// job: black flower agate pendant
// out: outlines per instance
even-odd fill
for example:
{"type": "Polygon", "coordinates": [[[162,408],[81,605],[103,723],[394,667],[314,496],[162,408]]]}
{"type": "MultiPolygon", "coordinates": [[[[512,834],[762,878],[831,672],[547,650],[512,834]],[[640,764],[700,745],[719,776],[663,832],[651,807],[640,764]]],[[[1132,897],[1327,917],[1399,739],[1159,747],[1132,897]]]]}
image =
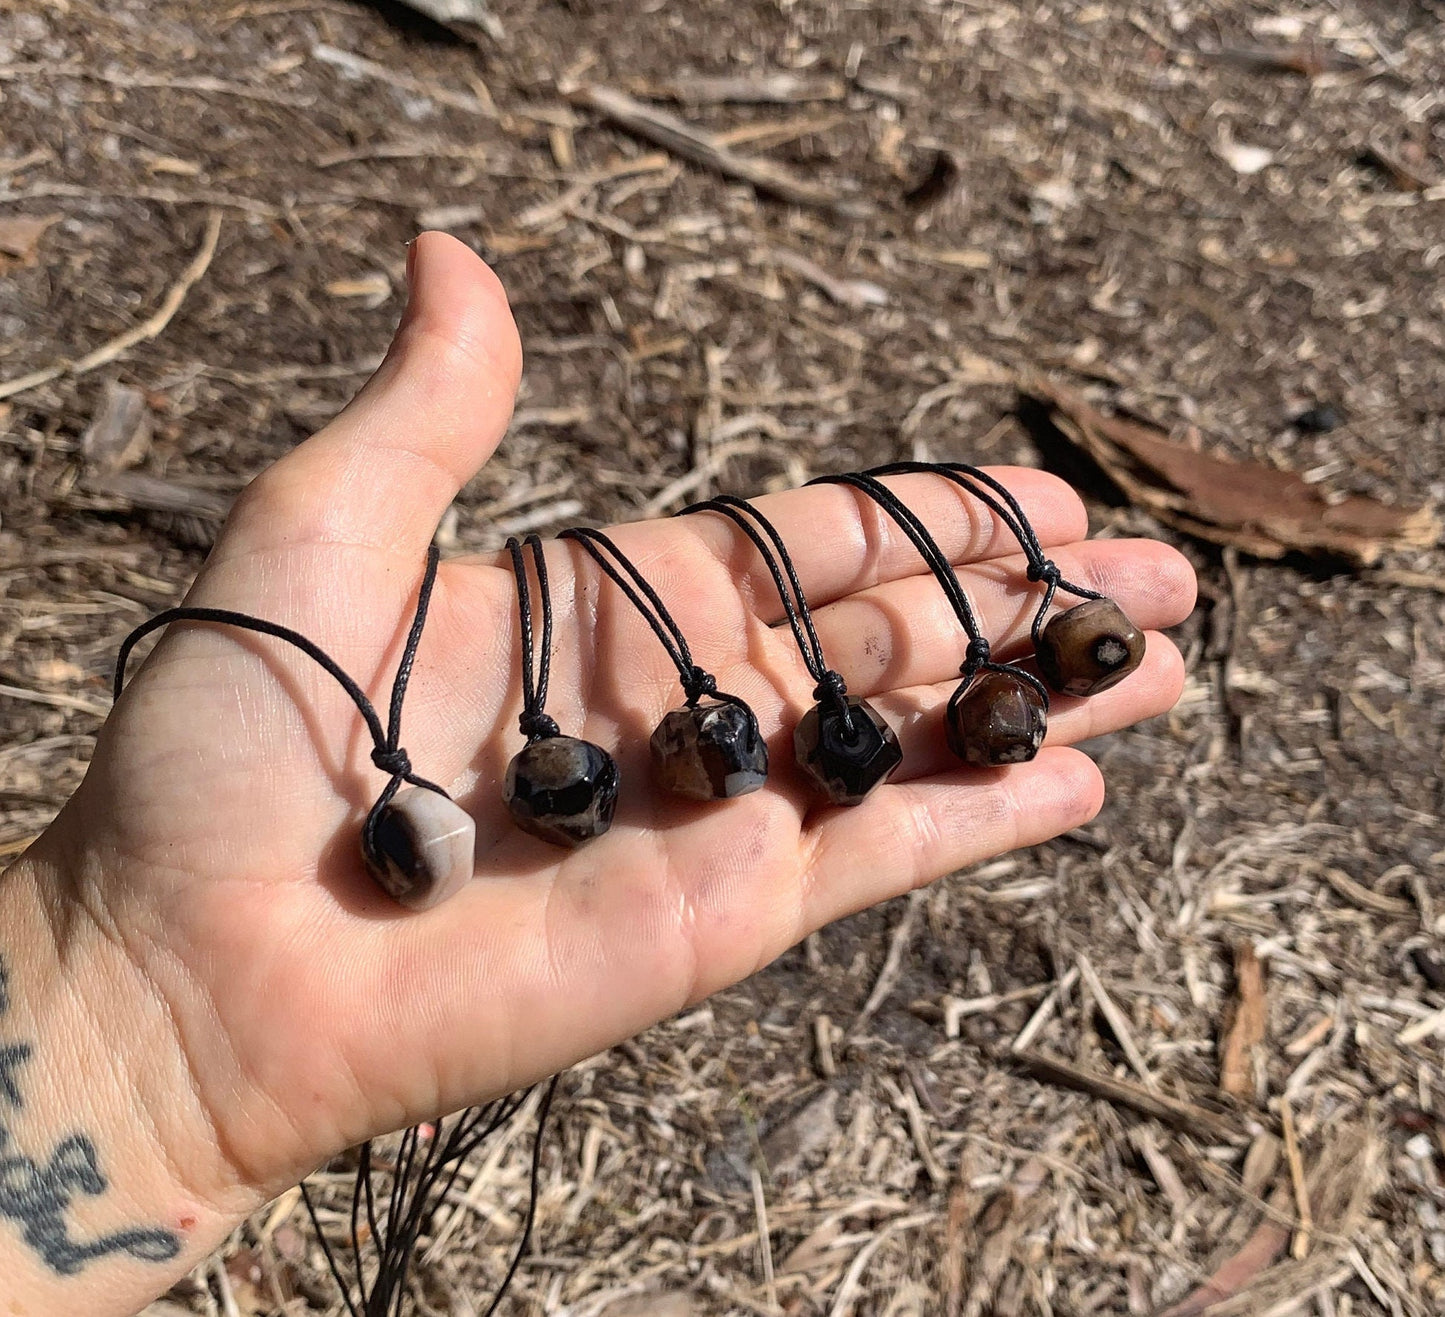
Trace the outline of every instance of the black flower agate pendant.
{"type": "Polygon", "coordinates": [[[546,736],[527,745],[509,763],[502,793],[516,827],[551,844],[572,848],[605,834],[613,822],[619,786],[619,770],[611,755],[593,743],[564,735],[546,736]]]}
{"type": "Polygon", "coordinates": [[[794,732],[795,757],[800,768],[832,804],[853,805],[860,803],[872,790],[886,781],[902,762],[902,750],[896,734],[877,711],[863,699],[847,695],[841,700],[823,699],[806,713],[794,732]]]}
{"type": "Polygon", "coordinates": [[[754,792],[765,784],[768,771],[768,752],[754,713],[746,705],[732,701],[708,699],[667,713],[652,734],[650,747],[654,779],[662,789],[698,801],[730,799],[754,792]]]}
{"type": "Polygon", "coordinates": [[[1034,758],[1043,744],[1047,725],[1047,705],[1042,691],[1024,675],[992,668],[971,681],[963,682],[950,700],[946,713],[946,732],[949,748],[961,759],[970,764],[993,767],[1026,762],[1034,758]]]}
{"type": "Polygon", "coordinates": [[[373,825],[363,836],[363,858],[372,877],[384,891],[405,908],[419,911],[433,908],[461,890],[474,874],[475,825],[469,814],[446,796],[423,787],[407,787],[399,791],[378,813],[373,825]]]}
{"type": "Polygon", "coordinates": [[[1145,654],[1145,636],[1112,599],[1098,597],[1063,611],[1052,617],[1040,634],[1036,656],[1040,672],[1051,688],[1069,696],[1086,697],[1108,690],[1137,669],[1145,654]]]}

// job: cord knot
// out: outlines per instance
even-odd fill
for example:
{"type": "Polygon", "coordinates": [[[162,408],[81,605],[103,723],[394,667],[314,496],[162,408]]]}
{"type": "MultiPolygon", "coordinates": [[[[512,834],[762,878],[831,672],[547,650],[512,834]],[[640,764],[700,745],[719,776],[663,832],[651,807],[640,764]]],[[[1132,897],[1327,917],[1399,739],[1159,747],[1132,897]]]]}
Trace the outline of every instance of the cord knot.
{"type": "Polygon", "coordinates": [[[519,720],[520,730],[530,743],[560,735],[560,729],[554,718],[542,711],[529,711],[524,713],[519,720]]]}
{"type": "Polygon", "coordinates": [[[1032,583],[1046,583],[1055,587],[1059,585],[1061,578],[1061,570],[1051,559],[1043,558],[1037,561],[1031,561],[1026,568],[1026,578],[1032,583]]]}
{"type": "Polygon", "coordinates": [[[847,686],[841,674],[830,669],[825,672],[813,691],[814,699],[821,702],[827,700],[843,706],[847,693],[847,686]]]}
{"type": "Polygon", "coordinates": [[[413,773],[412,764],[406,751],[399,747],[391,747],[383,745],[373,749],[371,756],[372,763],[381,771],[395,778],[407,778],[413,773]]]}
{"type": "Polygon", "coordinates": [[[694,664],[682,680],[682,686],[689,704],[694,704],[701,699],[716,695],[718,689],[715,677],[707,671],[694,664]]]}
{"type": "Polygon", "coordinates": [[[982,667],[991,661],[991,644],[985,637],[977,637],[970,640],[966,649],[965,658],[960,670],[965,677],[971,677],[982,667]]]}

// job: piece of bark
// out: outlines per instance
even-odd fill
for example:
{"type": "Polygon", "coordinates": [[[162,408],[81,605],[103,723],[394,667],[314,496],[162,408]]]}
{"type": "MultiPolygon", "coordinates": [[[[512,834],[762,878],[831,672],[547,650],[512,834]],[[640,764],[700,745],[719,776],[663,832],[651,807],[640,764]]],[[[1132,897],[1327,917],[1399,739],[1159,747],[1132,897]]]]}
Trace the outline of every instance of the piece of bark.
{"type": "Polygon", "coordinates": [[[801,178],[781,166],[761,158],[740,155],[718,141],[715,135],[655,106],[647,105],[613,88],[589,84],[573,91],[569,98],[573,104],[592,110],[623,130],[704,167],[751,184],[757,191],[791,204],[828,211],[856,219],[873,213],[873,207],[862,200],[846,198],[826,187],[801,178]]]}
{"type": "Polygon", "coordinates": [[[1016,1058],[1033,1077],[1072,1089],[1155,1118],[1172,1127],[1193,1134],[1211,1142],[1232,1141],[1242,1132],[1226,1117],[1194,1104],[1151,1091],[1138,1084],[1088,1070],[1041,1051],[1026,1050],[1013,1053],[1016,1058]]]}
{"type": "Polygon", "coordinates": [[[1162,431],[1138,421],[1102,412],[1073,390],[1034,374],[1025,381],[1024,390],[1045,405],[1059,431],[1091,457],[1130,500],[1179,530],[1271,560],[1292,551],[1338,556],[1363,567],[1373,565],[1388,551],[1431,547],[1440,537],[1441,523],[1431,509],[1392,506],[1358,494],[1332,500],[1297,474],[1256,463],[1223,459],[1168,440],[1162,431]]]}
{"type": "MultiPolygon", "coordinates": [[[[1156,1317],[1201,1317],[1212,1307],[1240,1293],[1280,1258],[1290,1238],[1291,1228],[1274,1219],[1265,1219],[1236,1253],[1229,1258],[1201,1285],[1183,1300],[1159,1312],[1156,1317]]],[[[1283,1212],[1288,1210],[1288,1195],[1281,1193],[1275,1196],[1270,1205],[1283,1212]]]]}
{"type": "Polygon", "coordinates": [[[153,429],[153,420],[144,394],[141,390],[112,381],[106,385],[98,408],[80,441],[81,454],[87,465],[100,471],[113,472],[137,464],[149,450],[153,429]]]}
{"type": "Polygon", "coordinates": [[[1242,1101],[1250,1101],[1255,1092],[1254,1055],[1257,1047],[1264,1041],[1267,1025],[1267,1002],[1264,986],[1264,971],[1251,943],[1244,941],[1237,946],[1235,953],[1236,996],[1222,1054],[1220,1085],[1222,1091],[1242,1101]]]}

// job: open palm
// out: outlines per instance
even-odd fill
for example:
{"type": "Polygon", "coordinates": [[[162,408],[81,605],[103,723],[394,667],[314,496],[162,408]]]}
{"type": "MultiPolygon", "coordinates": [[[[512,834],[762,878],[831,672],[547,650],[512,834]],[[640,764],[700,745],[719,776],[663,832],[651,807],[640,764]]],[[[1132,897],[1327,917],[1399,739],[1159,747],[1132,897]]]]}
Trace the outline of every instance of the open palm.
{"type": "MultiPolygon", "coordinates": [[[[994,772],[962,768],[945,750],[940,721],[967,640],[913,546],[855,491],[828,485],[759,500],[793,549],[830,663],[898,729],[906,759],[895,779],[852,810],[822,806],[791,765],[791,729],[811,701],[808,679],[764,567],[735,526],[713,515],[624,526],[612,533],[668,602],[702,665],[754,708],[772,749],[773,777],[759,793],[708,806],[659,795],[648,778],[646,739],[663,713],[683,702],[675,671],[644,622],[574,543],[548,544],[558,624],[549,711],[563,729],[614,751],[623,779],[616,823],[604,839],[567,853],[512,828],[498,789],[508,759],[522,745],[515,585],[501,558],[443,563],[405,710],[401,739],[418,773],[444,785],[477,819],[476,879],[447,905],[406,914],[371,886],[358,857],[357,826],[385,779],[370,763],[371,744],[347,696],[306,657],[268,638],[213,625],[175,625],[136,675],[105,729],[87,782],[66,810],[86,907],[124,947],[166,1009],[201,1106],[236,1177],[264,1193],[353,1142],[515,1088],[594,1052],[754,971],[823,923],[1001,851],[1038,842],[1090,819],[1103,798],[1098,770],[1070,744],[1168,709],[1180,693],[1182,662],[1169,640],[1151,632],[1144,666],[1120,686],[1087,702],[1057,700],[1046,749],[1032,763],[994,772]]],[[[413,610],[426,546],[442,511],[499,441],[509,417],[521,356],[501,286],[464,246],[429,234],[413,248],[413,299],[386,364],[344,415],[257,480],[240,501],[188,602],[247,611],[300,630],[324,647],[383,703],[413,610]]],[[[1145,628],[1174,625],[1192,608],[1193,575],[1179,554],[1151,542],[1084,542],[1086,515],[1076,496],[1051,476],[1019,469],[1005,474],[1064,573],[1111,595],[1145,628]]],[[[1033,598],[1016,544],[992,516],[944,481],[915,475],[890,481],[937,534],[1003,657],[1024,647],[1033,598]]]]}

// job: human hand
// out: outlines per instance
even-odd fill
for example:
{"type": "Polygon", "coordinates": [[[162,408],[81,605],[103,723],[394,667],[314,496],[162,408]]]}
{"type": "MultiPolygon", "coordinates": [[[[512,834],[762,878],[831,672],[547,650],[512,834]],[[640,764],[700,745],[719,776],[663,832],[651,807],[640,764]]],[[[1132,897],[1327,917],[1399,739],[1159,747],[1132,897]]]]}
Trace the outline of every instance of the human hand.
{"type": "MultiPolygon", "coordinates": [[[[1169,640],[1151,629],[1142,668],[1091,701],[1056,700],[1046,747],[1033,762],[994,772],[961,767],[946,751],[940,724],[967,639],[913,546],[878,508],[849,488],[818,486],[759,499],[791,547],[830,661],[898,730],[906,758],[897,776],[852,810],[822,807],[791,765],[790,734],[812,691],[763,564],[733,525],[710,515],[624,526],[610,532],[667,601],[702,665],[753,708],[773,748],[769,785],[739,800],[703,806],[656,793],[647,772],[647,738],[662,712],[681,703],[676,672],[646,625],[575,543],[548,545],[558,623],[549,710],[564,730],[612,750],[623,784],[613,830],[581,850],[561,852],[513,829],[498,790],[507,761],[521,745],[515,580],[502,556],[443,563],[405,708],[402,741],[418,773],[444,785],[477,819],[477,878],[443,907],[410,915],[373,888],[359,859],[358,825],[385,779],[370,763],[371,744],[345,694],[305,657],[264,637],[213,625],[174,625],[137,672],[104,728],[85,783],[38,845],[0,883],[0,928],[31,929],[26,945],[0,933],[19,1014],[35,1041],[24,1084],[75,1088],[44,1056],[47,1018],[110,1042],[100,1107],[79,1118],[104,1128],[146,1127],[139,1144],[167,1169],[131,1180],[131,1213],[173,1224],[184,1241],[181,1270],[238,1215],[357,1141],[509,1091],[596,1052],[760,968],[822,924],[1013,848],[1037,843],[1088,821],[1104,797],[1099,771],[1073,744],[1168,710],[1182,689],[1183,661],[1169,640]],[[73,985],[74,1005],[52,1004],[58,980],[73,985]]],[[[413,246],[411,302],[386,363],[338,420],[262,474],[240,499],[186,602],[247,612],[303,631],[383,704],[413,609],[427,544],[443,511],[504,435],[520,368],[520,349],[501,285],[461,243],[430,233],[413,246]]],[[[1112,596],[1146,629],[1179,623],[1193,606],[1193,573],[1178,553],[1152,541],[1085,541],[1086,513],[1072,490],[1040,471],[1001,471],[1065,575],[1112,596]]],[[[919,514],[955,564],[1000,658],[1026,650],[1033,599],[1017,545],[990,514],[942,479],[907,475],[888,481],[919,514]]],[[[131,1173],[100,1145],[118,1191],[131,1173]]]]}

